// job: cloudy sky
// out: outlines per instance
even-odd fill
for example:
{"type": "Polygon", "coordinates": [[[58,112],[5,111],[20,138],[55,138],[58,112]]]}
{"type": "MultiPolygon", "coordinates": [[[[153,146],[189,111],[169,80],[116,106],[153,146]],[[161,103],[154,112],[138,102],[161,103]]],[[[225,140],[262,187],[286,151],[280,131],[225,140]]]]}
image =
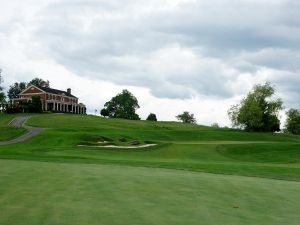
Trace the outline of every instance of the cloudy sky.
{"type": "Polygon", "coordinates": [[[195,114],[199,123],[209,125],[215,121],[223,125],[230,125],[226,113],[231,104],[235,104],[251,89],[254,84],[269,81],[276,85],[277,95],[284,100],[286,108],[300,108],[300,0],[108,0],[0,0],[1,5],[0,22],[0,68],[2,68],[6,87],[17,81],[28,81],[37,76],[49,80],[53,88],[62,89],[72,88],[73,94],[77,95],[87,106],[90,113],[102,107],[105,102],[125,88],[137,95],[141,108],[137,111],[143,119],[151,112],[155,112],[160,120],[175,120],[175,115],[185,110],[195,114]]]}

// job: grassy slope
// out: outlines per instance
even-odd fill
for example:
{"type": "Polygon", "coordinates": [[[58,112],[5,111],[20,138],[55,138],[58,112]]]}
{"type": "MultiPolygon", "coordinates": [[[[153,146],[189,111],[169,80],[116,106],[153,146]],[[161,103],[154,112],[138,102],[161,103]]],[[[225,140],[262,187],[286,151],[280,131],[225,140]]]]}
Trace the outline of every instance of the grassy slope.
{"type": "Polygon", "coordinates": [[[21,135],[25,133],[26,131],[27,130],[23,128],[19,128],[7,127],[8,123],[16,116],[14,115],[9,115],[0,113],[0,141],[4,141],[12,139],[21,135]]]}
{"type": "Polygon", "coordinates": [[[299,213],[300,209],[299,182],[244,177],[197,173],[187,171],[131,167],[126,166],[53,163],[26,161],[0,160],[0,224],[10,225],[37,224],[62,224],[67,225],[86,224],[125,225],[144,224],[163,225],[202,224],[224,225],[241,224],[266,224],[279,225],[283,224],[296,225],[300,219],[299,213]]]}
{"type": "Polygon", "coordinates": [[[157,123],[144,121],[110,120],[91,116],[69,115],[43,115],[30,119],[29,125],[51,128],[40,135],[23,143],[14,145],[0,146],[0,224],[12,225],[21,224],[114,224],[151,224],[155,225],[164,224],[273,224],[298,224],[299,220],[300,183],[286,180],[300,180],[300,168],[299,157],[300,141],[299,137],[274,134],[254,134],[223,129],[214,129],[207,127],[164,122],[157,123]],[[127,138],[158,142],[159,146],[146,149],[131,150],[76,147],[79,141],[90,135],[97,135],[112,138],[123,136],[127,138]],[[249,177],[221,175],[221,173],[251,176],[249,177]],[[257,178],[258,176],[284,180],[277,180],[257,178]],[[192,171],[212,172],[207,174],[192,171]]]}
{"type": "Polygon", "coordinates": [[[35,126],[52,128],[42,134],[24,143],[8,146],[0,146],[0,158],[72,162],[93,163],[114,163],[123,165],[180,169],[218,173],[265,177],[293,180],[300,180],[300,165],[299,160],[300,138],[296,136],[289,136],[277,134],[255,134],[225,129],[213,129],[208,127],[182,124],[169,122],[162,122],[158,123],[145,121],[133,121],[105,119],[92,116],[70,115],[44,115],[30,119],[29,124],[35,126]],[[159,146],[146,149],[129,150],[77,147],[78,142],[83,138],[90,135],[98,135],[113,138],[124,136],[130,139],[135,139],[158,142],[159,146]]]}

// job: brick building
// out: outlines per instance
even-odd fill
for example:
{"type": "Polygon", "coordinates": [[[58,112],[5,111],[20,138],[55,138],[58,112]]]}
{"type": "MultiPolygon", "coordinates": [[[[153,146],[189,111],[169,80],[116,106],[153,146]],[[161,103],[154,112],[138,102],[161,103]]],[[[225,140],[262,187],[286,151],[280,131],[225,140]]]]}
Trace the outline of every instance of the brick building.
{"type": "Polygon", "coordinates": [[[86,114],[86,107],[83,103],[78,103],[78,98],[71,94],[71,89],[69,88],[65,91],[50,88],[31,85],[30,86],[20,93],[18,98],[13,99],[13,104],[17,104],[23,101],[27,101],[31,100],[32,96],[33,96],[37,95],[41,97],[42,105],[42,110],[45,111],[61,112],[68,113],[82,114],[86,114]]]}

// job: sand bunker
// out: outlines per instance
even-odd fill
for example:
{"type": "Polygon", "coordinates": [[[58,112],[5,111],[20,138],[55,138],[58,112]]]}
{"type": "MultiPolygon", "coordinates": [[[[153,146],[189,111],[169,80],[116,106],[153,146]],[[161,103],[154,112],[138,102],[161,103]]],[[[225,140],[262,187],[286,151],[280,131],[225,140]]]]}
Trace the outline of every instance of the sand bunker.
{"type": "Polygon", "coordinates": [[[146,145],[134,146],[117,146],[113,145],[101,146],[94,146],[82,145],[78,145],[78,147],[88,147],[103,148],[114,148],[129,149],[144,148],[155,146],[158,144],[144,144],[146,145]]]}

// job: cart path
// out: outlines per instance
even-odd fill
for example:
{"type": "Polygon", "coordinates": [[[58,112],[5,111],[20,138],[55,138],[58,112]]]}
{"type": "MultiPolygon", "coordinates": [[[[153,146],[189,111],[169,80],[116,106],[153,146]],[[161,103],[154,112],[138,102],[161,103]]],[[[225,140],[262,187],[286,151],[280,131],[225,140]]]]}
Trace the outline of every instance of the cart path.
{"type": "Polygon", "coordinates": [[[32,116],[18,116],[9,123],[9,126],[14,127],[23,127],[27,129],[28,131],[28,132],[14,139],[7,141],[0,141],[0,145],[13,144],[19,143],[29,139],[35,136],[36,136],[45,130],[45,128],[39,128],[28,126],[25,125],[26,121],[32,116]]]}

